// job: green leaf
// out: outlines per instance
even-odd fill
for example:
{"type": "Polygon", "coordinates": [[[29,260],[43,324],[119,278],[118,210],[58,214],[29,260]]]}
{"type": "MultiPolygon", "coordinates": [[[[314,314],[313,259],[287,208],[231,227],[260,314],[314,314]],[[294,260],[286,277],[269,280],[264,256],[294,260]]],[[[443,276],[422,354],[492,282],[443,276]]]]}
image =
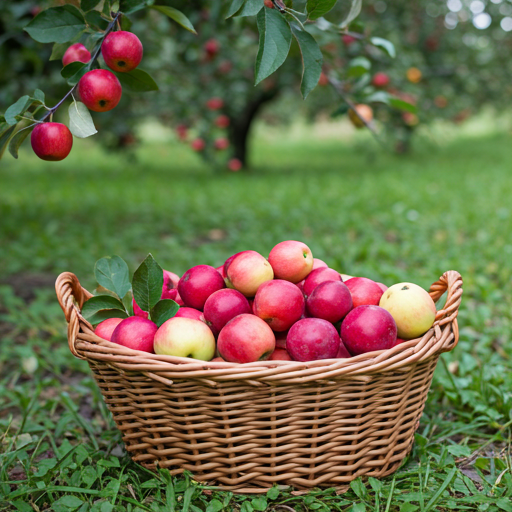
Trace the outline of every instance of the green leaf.
{"type": "Polygon", "coordinates": [[[18,152],[21,145],[35,127],[32,114],[27,112],[25,115],[30,119],[22,119],[16,126],[16,132],[9,142],[8,148],[11,155],[16,159],[18,158],[18,152]]]}
{"type": "Polygon", "coordinates": [[[366,512],[366,507],[364,503],[354,503],[353,506],[348,509],[347,512],[366,512]]]}
{"type": "Polygon", "coordinates": [[[86,13],[85,18],[88,25],[94,28],[104,31],[108,26],[109,22],[104,19],[99,11],[94,10],[86,13]]]}
{"type": "Polygon", "coordinates": [[[417,113],[417,107],[405,101],[395,97],[391,96],[389,98],[389,105],[397,109],[402,110],[413,113],[417,113]]]}
{"type": "Polygon", "coordinates": [[[94,271],[97,282],[106,289],[111,291],[113,291],[121,300],[131,288],[129,276],[129,270],[125,261],[118,256],[114,255],[114,256],[102,258],[96,262],[94,271]]]}
{"type": "Polygon", "coordinates": [[[512,512],[512,501],[508,498],[502,497],[504,498],[501,498],[496,501],[496,505],[501,509],[507,512],[512,512]]]}
{"type": "Polygon", "coordinates": [[[213,501],[210,501],[207,507],[205,512],[219,512],[223,510],[223,505],[219,500],[215,499],[211,500],[213,501]]]}
{"type": "Polygon", "coordinates": [[[256,511],[263,511],[267,510],[267,501],[265,496],[259,496],[251,500],[251,504],[256,511]]]}
{"type": "Polygon", "coordinates": [[[49,42],[62,43],[69,42],[84,30],[86,27],[84,18],[80,10],[72,5],[68,4],[63,6],[46,9],[36,16],[25,28],[31,37],[37,41],[43,43],[51,43],[49,42]]]}
{"type": "Polygon", "coordinates": [[[189,19],[180,11],[172,7],[166,6],[154,6],[154,4],[151,8],[160,12],[164,14],[176,22],[184,28],[192,33],[197,34],[197,33],[189,19]]]}
{"type": "Polygon", "coordinates": [[[36,100],[42,103],[43,105],[45,102],[45,96],[44,92],[39,89],[37,89],[34,91],[33,98],[36,100]]]}
{"type": "Polygon", "coordinates": [[[34,510],[30,504],[24,501],[12,501],[11,504],[20,512],[33,512],[34,510]]]}
{"type": "Polygon", "coordinates": [[[280,491],[278,487],[276,486],[274,486],[268,490],[266,495],[268,499],[273,500],[277,499],[279,497],[280,491]]]}
{"type": "Polygon", "coordinates": [[[449,453],[455,456],[456,457],[468,457],[472,453],[471,449],[467,446],[459,445],[449,445],[447,449],[449,453]]]}
{"type": "Polygon", "coordinates": [[[143,92],[156,91],[158,90],[158,86],[151,76],[146,72],[138,68],[128,73],[115,73],[121,83],[123,87],[132,92],[143,92]]]}
{"type": "Polygon", "coordinates": [[[32,99],[27,95],[20,98],[12,105],[6,110],[4,115],[7,123],[11,125],[15,125],[19,122],[15,117],[25,112],[29,108],[32,103],[32,99]]]}
{"type": "Polygon", "coordinates": [[[69,115],[69,129],[74,136],[81,138],[86,138],[97,133],[93,120],[89,111],[85,105],[81,102],[74,101],[69,107],[68,111],[69,115]]]}
{"type": "Polygon", "coordinates": [[[431,510],[437,502],[441,496],[444,491],[448,486],[451,482],[457,471],[457,467],[453,467],[448,474],[444,481],[429,501],[426,506],[426,510],[431,510]]]}
{"type": "Polygon", "coordinates": [[[116,309],[110,309],[108,310],[102,310],[91,316],[88,320],[92,325],[98,324],[107,319],[114,318],[129,318],[125,311],[123,311],[116,309]]]}
{"type": "Polygon", "coordinates": [[[402,504],[401,509],[400,507],[400,512],[414,512],[418,510],[419,508],[418,506],[413,504],[409,502],[410,503],[406,503],[402,504]]]}
{"type": "Polygon", "coordinates": [[[93,9],[99,4],[101,0],[81,0],[80,5],[81,9],[85,12],[87,12],[93,9]]]}
{"type": "Polygon", "coordinates": [[[378,91],[374,93],[373,93],[365,98],[366,103],[383,103],[389,105],[390,96],[388,92],[382,91],[378,91]]]}
{"type": "Polygon", "coordinates": [[[126,14],[130,14],[134,12],[138,11],[152,5],[154,0],[121,0],[119,9],[122,13],[126,14]]]}
{"type": "Polygon", "coordinates": [[[366,488],[364,484],[362,483],[361,478],[358,478],[349,483],[351,488],[357,496],[361,499],[365,499],[368,493],[366,488]]]}
{"type": "Polygon", "coordinates": [[[2,157],[6,147],[8,143],[16,128],[16,126],[10,126],[6,123],[8,127],[6,130],[2,129],[2,133],[0,136],[0,158],[2,157]]]}
{"type": "Polygon", "coordinates": [[[394,46],[393,43],[388,40],[378,37],[373,37],[369,40],[373,45],[382,49],[391,57],[394,58],[396,57],[396,51],[394,46]]]}
{"type": "Polygon", "coordinates": [[[118,299],[109,295],[98,295],[91,298],[85,302],[82,308],[82,316],[87,319],[88,319],[100,311],[105,310],[119,310],[124,312],[124,306],[122,302],[118,299]]]}
{"type": "Polygon", "coordinates": [[[51,505],[54,510],[62,510],[63,508],[70,511],[73,511],[80,507],[83,503],[83,501],[75,496],[71,495],[67,495],[60,498],[51,505]]]}
{"type": "Polygon", "coordinates": [[[133,24],[131,20],[126,16],[122,16],[121,19],[121,29],[129,32],[133,24]]]}
{"type": "Polygon", "coordinates": [[[359,77],[363,75],[368,72],[371,68],[371,62],[365,57],[357,57],[352,59],[349,65],[347,72],[348,76],[355,77],[359,77]]]}
{"type": "Polygon", "coordinates": [[[259,39],[259,47],[257,56],[255,73],[256,75],[255,84],[257,84],[274,72],[283,64],[288,54],[291,43],[292,36],[290,27],[284,17],[276,9],[262,9],[257,16],[257,23],[260,36],[259,39]]]}
{"type": "Polygon", "coordinates": [[[227,19],[233,16],[239,12],[244,4],[245,4],[246,0],[233,0],[228,11],[226,18],[227,19]]]}
{"type": "Polygon", "coordinates": [[[343,21],[338,25],[342,28],[343,28],[347,26],[358,16],[361,11],[362,5],[362,0],[352,0],[351,7],[347,15],[343,21]]]}
{"type": "Polygon", "coordinates": [[[174,301],[170,299],[162,299],[157,302],[155,306],[151,309],[150,314],[151,320],[159,327],[166,321],[175,316],[179,309],[179,305],[174,301]]]}
{"type": "Polygon", "coordinates": [[[303,30],[296,25],[292,25],[291,27],[294,36],[298,42],[302,57],[303,69],[301,84],[301,92],[304,100],[308,95],[317,85],[322,71],[323,55],[314,37],[308,32],[303,30]]]}
{"type": "Polygon", "coordinates": [[[89,69],[89,64],[80,62],[73,62],[65,66],[61,71],[61,76],[66,79],[69,85],[73,85],[77,84],[80,79],[89,69]]]}
{"type": "Polygon", "coordinates": [[[163,270],[150,253],[134,273],[132,282],[134,298],[140,308],[144,311],[150,311],[160,299],[162,293],[163,279],[163,270]]]}
{"type": "Polygon", "coordinates": [[[54,43],[54,44],[52,48],[52,52],[49,60],[51,61],[60,60],[63,58],[64,54],[69,46],[71,46],[69,42],[65,43],[54,43]]]}
{"type": "Polygon", "coordinates": [[[308,0],[306,7],[307,7],[308,19],[315,20],[323,16],[333,8],[337,2],[337,0],[308,0]]]}
{"type": "MultiPolygon", "coordinates": [[[[263,4],[262,0],[246,0],[243,6],[239,12],[237,12],[236,17],[243,17],[254,16],[263,10],[263,4]]],[[[265,9],[268,10],[270,9],[265,9]]]]}

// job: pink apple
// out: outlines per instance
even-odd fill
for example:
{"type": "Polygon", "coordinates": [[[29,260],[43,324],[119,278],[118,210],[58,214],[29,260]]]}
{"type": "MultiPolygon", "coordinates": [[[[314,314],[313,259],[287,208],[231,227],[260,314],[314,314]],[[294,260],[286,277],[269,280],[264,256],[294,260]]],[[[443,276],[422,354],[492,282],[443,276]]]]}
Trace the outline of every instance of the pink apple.
{"type": "Polygon", "coordinates": [[[230,263],[226,271],[227,277],[232,286],[247,297],[254,297],[260,285],[265,282],[270,281],[275,277],[270,263],[260,254],[254,251],[245,251],[236,256],[230,263]]]}
{"type": "Polygon", "coordinates": [[[207,265],[198,265],[186,271],[180,280],[178,286],[178,292],[185,305],[197,309],[202,310],[207,299],[212,293],[225,287],[224,281],[220,275],[214,267],[207,265]]]}
{"type": "Polygon", "coordinates": [[[287,281],[277,279],[263,283],[259,287],[254,300],[254,314],[267,322],[273,331],[286,331],[300,318],[304,310],[305,302],[302,294],[296,285],[287,281]]]}
{"type": "Polygon", "coordinates": [[[285,348],[275,348],[275,349],[271,355],[270,354],[269,360],[275,360],[292,361],[292,359],[288,352],[285,348]]]}
{"type": "Polygon", "coordinates": [[[220,265],[222,266],[216,267],[217,272],[219,272],[219,273],[223,278],[223,280],[226,276],[224,272],[224,265],[220,265]]]}
{"type": "Polygon", "coordinates": [[[411,341],[409,340],[404,339],[400,338],[397,338],[397,339],[393,345],[391,346],[394,347],[407,341],[411,341]]]}
{"type": "Polygon", "coordinates": [[[69,155],[73,144],[73,137],[67,126],[61,123],[49,122],[43,122],[37,124],[31,134],[31,145],[36,155],[41,159],[47,161],[61,161],[69,155]]]}
{"type": "Polygon", "coordinates": [[[224,129],[230,126],[230,118],[226,115],[219,115],[215,120],[215,125],[220,128],[224,129]]]}
{"type": "Polygon", "coordinates": [[[350,358],[352,357],[350,353],[348,351],[340,337],[340,346],[336,358],[350,358]]]}
{"type": "Polygon", "coordinates": [[[163,296],[164,290],[169,289],[177,288],[179,283],[180,277],[176,274],[172,272],[165,270],[163,270],[163,274],[164,280],[162,291],[162,298],[164,298],[163,296]]]}
{"type": "Polygon", "coordinates": [[[112,334],[111,341],[118,344],[131,349],[154,353],[153,342],[157,328],[156,324],[149,320],[138,316],[134,316],[125,319],[117,325],[112,334]]]}
{"type": "Polygon", "coordinates": [[[226,277],[229,266],[234,259],[241,254],[245,253],[246,252],[252,252],[250,251],[240,251],[242,252],[238,252],[229,257],[225,262],[223,266],[224,277],[226,277]]]}
{"type": "Polygon", "coordinates": [[[187,307],[180,307],[180,308],[176,314],[175,314],[174,318],[178,317],[185,318],[189,318],[202,321],[204,322],[204,317],[203,313],[199,310],[193,308],[187,307]]]}
{"type": "Polygon", "coordinates": [[[103,321],[97,325],[94,331],[97,336],[108,341],[111,341],[112,334],[115,329],[119,323],[124,319],[120,318],[110,318],[103,321]]]}
{"type": "Polygon", "coordinates": [[[346,316],[351,310],[353,306],[351,294],[347,286],[340,280],[338,281],[326,281],[320,284],[316,287],[308,298],[306,308],[308,316],[323,319],[332,323],[336,323],[346,316]]]}
{"type": "Polygon", "coordinates": [[[180,307],[185,306],[185,305],[178,292],[174,300],[180,307]]]}
{"type": "Polygon", "coordinates": [[[315,360],[336,358],[339,350],[340,342],[340,338],[336,329],[332,324],[325,320],[314,318],[305,318],[295,323],[290,329],[287,337],[286,348],[288,352],[295,361],[311,361],[315,360]]]}
{"type": "Polygon", "coordinates": [[[395,342],[397,337],[397,327],[393,318],[389,312],[379,306],[371,305],[365,305],[354,308],[344,319],[341,326],[341,337],[345,346],[352,355],[358,355],[369,352],[380,350],[385,350],[391,348],[395,342]]]}
{"type": "Polygon", "coordinates": [[[220,355],[225,361],[240,363],[247,363],[268,359],[275,348],[275,337],[273,332],[266,322],[254,315],[250,314],[243,314],[236,317],[226,324],[219,334],[217,346],[220,355]]]}
{"type": "Polygon", "coordinates": [[[206,301],[204,307],[204,317],[205,321],[214,334],[218,335],[223,327],[231,320],[235,317],[241,314],[248,314],[253,313],[247,299],[243,294],[236,290],[232,289],[222,289],[213,293],[206,301]]]}
{"type": "Polygon", "coordinates": [[[282,241],[272,249],[269,255],[269,262],[273,269],[276,279],[283,279],[293,283],[297,283],[306,278],[313,268],[313,257],[311,251],[307,245],[300,241],[282,241]]]}
{"type": "Polygon", "coordinates": [[[313,258],[313,270],[317,269],[318,268],[328,268],[328,265],[322,260],[317,258],[313,258]]]}
{"type": "Polygon", "coordinates": [[[116,107],[120,100],[122,95],[122,88],[118,79],[111,71],[103,69],[93,69],[82,76],[78,84],[78,92],[81,99],[87,108],[96,112],[104,112],[109,111],[116,107]]]}
{"type": "Polygon", "coordinates": [[[236,172],[241,170],[243,166],[243,164],[241,160],[237,158],[231,158],[228,162],[228,169],[233,172],[236,172]]]}
{"type": "Polygon", "coordinates": [[[178,357],[189,357],[205,361],[209,361],[215,356],[215,339],[213,333],[205,323],[195,319],[180,317],[173,317],[162,324],[155,335],[154,342],[154,349],[156,354],[173,356],[178,357]]]}
{"type": "Polygon", "coordinates": [[[202,152],[205,149],[206,145],[205,141],[201,138],[195,138],[191,143],[191,147],[194,151],[198,152],[202,152]]]}
{"type": "Polygon", "coordinates": [[[117,72],[127,73],[135,69],[141,62],[143,55],[143,47],[141,42],[137,36],[130,32],[120,30],[111,33],[106,36],[101,46],[102,55],[108,67],[117,72]]]}
{"type": "Polygon", "coordinates": [[[145,311],[144,311],[139,307],[134,298],[132,298],[132,303],[134,315],[135,316],[147,319],[149,318],[149,313],[145,311]]]}
{"type": "Polygon", "coordinates": [[[316,269],[312,270],[305,280],[303,288],[303,292],[306,297],[309,297],[315,288],[321,283],[327,281],[336,281],[341,282],[342,280],[339,272],[329,268],[324,268],[323,267],[316,269]]]}
{"type": "Polygon", "coordinates": [[[362,277],[355,277],[345,281],[345,283],[351,292],[354,308],[364,305],[378,305],[383,294],[383,290],[381,288],[375,281],[362,277]]]}
{"type": "Polygon", "coordinates": [[[377,283],[377,284],[381,289],[384,292],[387,290],[388,288],[385,284],[378,282],[377,283]]]}
{"type": "Polygon", "coordinates": [[[62,59],[63,66],[67,66],[69,64],[73,62],[77,62],[88,63],[91,58],[91,54],[82,43],[76,43],[67,48],[62,59]]]}

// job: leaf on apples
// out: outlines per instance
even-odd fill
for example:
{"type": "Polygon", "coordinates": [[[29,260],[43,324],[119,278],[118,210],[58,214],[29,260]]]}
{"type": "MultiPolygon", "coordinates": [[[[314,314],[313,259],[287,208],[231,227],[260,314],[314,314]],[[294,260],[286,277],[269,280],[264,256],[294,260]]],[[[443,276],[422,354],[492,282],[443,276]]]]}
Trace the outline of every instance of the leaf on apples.
{"type": "Polygon", "coordinates": [[[388,40],[378,37],[372,37],[371,39],[370,37],[370,42],[375,46],[385,51],[391,58],[395,58],[396,56],[396,51],[394,46],[392,42],[388,40]]]}
{"type": "Polygon", "coordinates": [[[110,310],[102,310],[93,315],[87,319],[92,325],[98,324],[107,319],[112,318],[129,318],[125,311],[123,311],[116,309],[112,309],[110,310]]]}
{"type": "Polygon", "coordinates": [[[254,16],[258,14],[259,12],[263,10],[263,2],[260,0],[246,0],[244,4],[240,10],[236,13],[236,17],[243,17],[254,16]]]}
{"type": "Polygon", "coordinates": [[[86,138],[97,133],[93,120],[89,111],[85,105],[81,102],[74,101],[69,107],[68,111],[69,113],[69,129],[73,135],[79,138],[86,138]]]}
{"type": "Polygon", "coordinates": [[[124,260],[118,256],[114,255],[114,256],[102,258],[96,262],[94,271],[97,282],[106,289],[115,293],[119,298],[123,298],[130,289],[131,287],[130,283],[128,266],[124,260]]]}
{"type": "Polygon", "coordinates": [[[81,9],[85,12],[87,12],[93,9],[99,4],[101,0],[81,0],[80,5],[81,9]]]}
{"type": "Polygon", "coordinates": [[[160,12],[164,14],[187,30],[197,35],[197,33],[195,29],[189,19],[180,11],[172,7],[168,6],[152,5],[151,8],[160,12]]]}
{"type": "Polygon", "coordinates": [[[85,18],[87,23],[90,27],[104,31],[108,26],[109,22],[103,18],[101,12],[93,10],[85,14],[85,18]]]}
{"type": "Polygon", "coordinates": [[[152,77],[146,72],[138,68],[128,73],[115,73],[121,83],[121,85],[129,91],[134,92],[147,92],[159,90],[158,86],[152,77]]]}
{"type": "Polygon", "coordinates": [[[308,32],[293,24],[291,27],[294,36],[298,42],[302,57],[303,67],[303,71],[301,85],[301,92],[304,100],[308,95],[317,85],[322,71],[323,55],[314,37],[308,32]]]}
{"type": "Polygon", "coordinates": [[[256,74],[255,85],[262,81],[279,68],[285,61],[290,48],[292,36],[290,27],[284,16],[274,9],[262,9],[257,16],[257,24],[259,32],[259,47],[256,61],[255,76],[256,74]]]}
{"type": "Polygon", "coordinates": [[[153,0],[121,0],[119,9],[122,13],[126,14],[130,14],[137,11],[141,10],[153,4],[153,0]]]}
{"type": "Polygon", "coordinates": [[[229,8],[226,18],[227,19],[235,15],[240,11],[244,4],[245,4],[246,0],[233,0],[229,8]]]}
{"type": "Polygon", "coordinates": [[[306,6],[308,15],[308,19],[315,20],[323,16],[333,8],[337,2],[337,0],[308,0],[306,6]]]}
{"type": "Polygon", "coordinates": [[[343,28],[347,27],[352,21],[356,19],[359,14],[360,14],[362,6],[362,0],[352,0],[351,7],[347,15],[343,21],[338,25],[342,28],[343,28]]]}
{"type": "Polygon", "coordinates": [[[15,125],[18,123],[18,119],[15,117],[22,114],[31,106],[33,100],[27,95],[20,98],[4,112],[5,120],[9,125],[15,125]]]}
{"type": "Polygon", "coordinates": [[[100,295],[92,297],[84,303],[81,313],[84,318],[90,321],[90,318],[99,312],[105,310],[113,310],[119,317],[127,317],[123,303],[118,299],[109,295],[100,295]],[[120,315],[124,313],[124,316],[120,315]]]}
{"type": "Polygon", "coordinates": [[[80,79],[89,69],[89,64],[80,62],[72,62],[64,67],[61,71],[61,76],[66,79],[69,85],[75,85],[80,79]]]}
{"type": "Polygon", "coordinates": [[[33,117],[31,113],[26,113],[25,116],[29,119],[24,119],[20,120],[16,126],[14,136],[10,140],[8,148],[11,155],[16,159],[18,158],[18,152],[21,145],[35,127],[35,123],[33,117]]]}
{"type": "Polygon", "coordinates": [[[159,301],[161,297],[163,284],[163,270],[150,253],[134,273],[132,283],[134,298],[140,308],[144,311],[150,311],[159,301]]]}
{"type": "Polygon", "coordinates": [[[70,41],[86,29],[85,21],[83,15],[79,9],[72,5],[68,4],[61,6],[47,9],[39,13],[25,28],[31,37],[37,41],[43,43],[65,43],[70,41]]]}
{"type": "Polygon", "coordinates": [[[178,311],[180,307],[176,302],[170,299],[162,299],[157,302],[155,306],[151,309],[150,313],[150,317],[153,322],[159,327],[166,321],[175,316],[178,311]]]}

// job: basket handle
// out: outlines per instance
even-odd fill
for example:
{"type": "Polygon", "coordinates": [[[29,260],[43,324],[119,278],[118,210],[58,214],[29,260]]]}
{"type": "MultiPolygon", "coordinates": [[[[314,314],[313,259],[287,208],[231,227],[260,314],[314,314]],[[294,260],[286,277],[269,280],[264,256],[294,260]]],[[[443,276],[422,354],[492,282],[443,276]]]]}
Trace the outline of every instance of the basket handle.
{"type": "Polygon", "coordinates": [[[65,272],[59,275],[56,281],[55,286],[58,301],[65,315],[66,320],[68,324],[68,343],[71,351],[76,357],[83,358],[77,352],[74,345],[80,328],[79,321],[81,308],[86,301],[93,296],[90,292],[81,287],[79,280],[73,273],[65,272]]]}

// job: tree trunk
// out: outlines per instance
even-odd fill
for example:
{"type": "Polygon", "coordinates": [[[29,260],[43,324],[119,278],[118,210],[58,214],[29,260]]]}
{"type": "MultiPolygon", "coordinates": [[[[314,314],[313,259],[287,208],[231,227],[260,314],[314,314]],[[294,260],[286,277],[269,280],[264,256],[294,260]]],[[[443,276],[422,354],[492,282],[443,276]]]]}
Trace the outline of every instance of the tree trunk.
{"type": "Polygon", "coordinates": [[[256,97],[250,98],[244,109],[239,114],[230,114],[230,127],[229,136],[233,152],[233,158],[237,158],[242,162],[243,168],[248,167],[247,163],[248,141],[252,124],[261,108],[265,103],[274,99],[279,94],[279,90],[276,86],[275,88],[260,92],[256,97]]]}

